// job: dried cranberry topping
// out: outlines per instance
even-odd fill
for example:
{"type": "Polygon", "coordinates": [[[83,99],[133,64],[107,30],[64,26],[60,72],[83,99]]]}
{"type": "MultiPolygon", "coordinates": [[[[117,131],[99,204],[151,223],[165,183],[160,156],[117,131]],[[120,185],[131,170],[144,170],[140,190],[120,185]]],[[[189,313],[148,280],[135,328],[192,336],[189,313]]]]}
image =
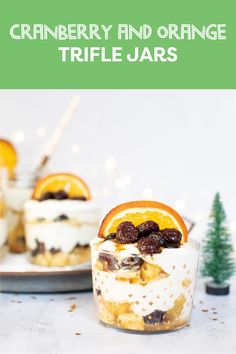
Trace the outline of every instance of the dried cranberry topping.
{"type": "Polygon", "coordinates": [[[67,193],[63,190],[59,190],[58,192],[54,192],[54,198],[52,199],[61,200],[67,199],[69,198],[67,193]]]}
{"type": "Polygon", "coordinates": [[[73,200],[85,201],[87,200],[86,197],[82,196],[78,196],[70,197],[64,190],[60,190],[56,192],[46,192],[40,197],[39,201],[44,201],[49,199],[60,200],[70,199],[73,200]]]}
{"type": "Polygon", "coordinates": [[[156,235],[149,236],[145,237],[143,237],[138,241],[137,246],[140,252],[144,254],[153,254],[160,253],[161,251],[161,247],[157,238],[156,235]]]}
{"type": "Polygon", "coordinates": [[[167,248],[169,244],[179,244],[182,238],[182,236],[181,232],[176,229],[172,228],[167,228],[160,231],[163,236],[165,240],[165,244],[167,248]]]}
{"type": "Polygon", "coordinates": [[[149,220],[138,225],[137,228],[139,232],[139,236],[141,237],[149,235],[151,232],[155,231],[159,231],[159,226],[156,222],[149,220]]]}
{"type": "Polygon", "coordinates": [[[138,229],[134,226],[132,222],[126,221],[127,222],[123,222],[117,227],[116,236],[117,242],[123,244],[133,243],[137,241],[138,241],[139,235],[138,229]]]}
{"type": "Polygon", "coordinates": [[[44,194],[40,197],[39,201],[45,201],[43,200],[53,199],[53,193],[49,192],[47,192],[43,193],[44,194]]]}
{"type": "Polygon", "coordinates": [[[181,243],[166,243],[165,246],[165,248],[179,248],[181,245],[181,243]]]}
{"type": "Polygon", "coordinates": [[[158,243],[160,247],[164,247],[165,245],[165,240],[161,232],[157,231],[159,232],[152,232],[150,235],[150,237],[154,237],[157,242],[158,243]]]}
{"type": "Polygon", "coordinates": [[[109,234],[106,238],[106,240],[114,240],[116,237],[116,233],[113,233],[109,234]]]}
{"type": "Polygon", "coordinates": [[[82,196],[75,196],[69,199],[73,200],[86,201],[87,200],[86,197],[82,196]]]}

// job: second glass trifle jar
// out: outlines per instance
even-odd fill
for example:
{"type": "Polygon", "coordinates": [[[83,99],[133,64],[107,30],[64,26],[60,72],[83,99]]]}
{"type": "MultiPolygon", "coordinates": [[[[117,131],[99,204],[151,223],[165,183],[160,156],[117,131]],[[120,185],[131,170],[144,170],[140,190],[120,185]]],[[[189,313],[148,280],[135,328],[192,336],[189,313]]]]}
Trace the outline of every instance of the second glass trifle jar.
{"type": "Polygon", "coordinates": [[[91,242],[93,281],[95,299],[98,319],[102,324],[127,331],[148,332],[165,332],[180,329],[189,323],[192,307],[198,261],[199,247],[197,242],[187,238],[187,230],[181,217],[172,209],[158,202],[139,201],[122,204],[111,211],[104,219],[99,232],[99,237],[91,242]]]}
{"type": "Polygon", "coordinates": [[[21,171],[16,173],[15,177],[8,181],[8,186],[5,191],[6,197],[7,208],[8,232],[8,244],[10,252],[17,253],[21,253],[26,251],[25,240],[24,215],[24,203],[31,198],[32,192],[32,188],[38,179],[38,174],[25,171],[21,171]]]}
{"type": "Polygon", "coordinates": [[[35,186],[32,195],[32,199],[26,202],[24,206],[25,212],[25,218],[26,244],[30,262],[39,266],[52,267],[63,267],[84,264],[90,261],[90,241],[97,235],[100,217],[100,207],[93,199],[88,186],[79,176],[69,173],[54,173],[46,176],[38,181],[35,186]]]}

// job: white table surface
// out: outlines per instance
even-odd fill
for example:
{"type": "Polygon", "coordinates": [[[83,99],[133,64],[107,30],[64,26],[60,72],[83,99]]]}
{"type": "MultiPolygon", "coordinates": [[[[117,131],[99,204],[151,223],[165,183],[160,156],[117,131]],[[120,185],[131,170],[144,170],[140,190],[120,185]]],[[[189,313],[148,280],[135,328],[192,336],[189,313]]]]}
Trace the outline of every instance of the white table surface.
{"type": "Polygon", "coordinates": [[[179,331],[166,334],[157,334],[145,335],[129,334],[103,327],[95,319],[92,292],[63,294],[34,295],[1,294],[0,323],[0,353],[5,354],[68,354],[72,353],[89,354],[149,354],[176,353],[201,354],[236,353],[236,281],[231,286],[231,296],[215,296],[205,295],[202,284],[198,284],[195,299],[195,307],[192,314],[191,326],[179,331]],[[70,305],[75,304],[79,307],[73,312],[69,312],[70,305]],[[75,335],[77,331],[81,335],[75,335]],[[207,312],[203,312],[206,308],[207,312]]]}

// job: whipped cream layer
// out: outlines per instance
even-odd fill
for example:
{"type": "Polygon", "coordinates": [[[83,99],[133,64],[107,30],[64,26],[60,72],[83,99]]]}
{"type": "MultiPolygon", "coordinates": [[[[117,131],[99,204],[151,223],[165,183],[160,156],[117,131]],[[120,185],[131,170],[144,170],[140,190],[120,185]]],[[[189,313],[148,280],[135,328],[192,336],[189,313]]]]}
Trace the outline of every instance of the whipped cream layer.
{"type": "Polygon", "coordinates": [[[100,214],[100,209],[94,202],[90,201],[62,200],[48,200],[40,202],[31,200],[25,203],[25,219],[26,241],[27,247],[31,250],[35,249],[37,245],[36,240],[44,243],[46,250],[50,250],[52,248],[60,249],[64,252],[70,252],[78,244],[82,246],[84,245],[88,245],[93,238],[97,236],[100,214]],[[54,220],[61,215],[67,216],[68,219],[59,221],[54,220]]]}
{"type": "Polygon", "coordinates": [[[5,243],[7,239],[7,224],[6,219],[2,218],[0,218],[0,247],[2,247],[5,243]]]}
{"type": "Polygon", "coordinates": [[[97,238],[91,242],[92,252],[93,275],[94,285],[95,289],[100,289],[103,297],[106,301],[121,303],[131,303],[132,310],[140,316],[145,316],[156,310],[166,311],[174,306],[176,300],[181,296],[185,296],[185,303],[181,314],[181,318],[189,318],[191,311],[193,294],[194,290],[198,259],[198,249],[196,241],[190,240],[179,248],[163,249],[161,253],[153,255],[145,255],[140,253],[135,244],[128,244],[122,245],[122,250],[117,252],[115,243],[111,241],[106,241],[101,243],[101,239],[97,238]],[[128,272],[130,277],[135,277],[135,271],[132,276],[132,272],[123,270],[122,268],[115,272],[107,272],[101,271],[96,268],[96,263],[100,252],[107,252],[115,256],[118,260],[124,258],[132,256],[138,256],[145,261],[154,265],[158,265],[163,271],[167,273],[167,276],[161,279],[152,279],[148,281],[146,285],[117,280],[128,272]]]}
{"type": "Polygon", "coordinates": [[[24,206],[25,212],[25,217],[26,221],[33,221],[37,219],[43,218],[47,220],[52,220],[56,218],[61,215],[66,215],[70,219],[77,219],[83,223],[89,222],[93,223],[93,222],[98,220],[100,216],[100,209],[97,204],[93,201],[87,201],[69,200],[48,200],[42,201],[30,200],[26,202],[24,206]]]}
{"type": "Polygon", "coordinates": [[[97,226],[81,225],[80,227],[72,226],[64,222],[54,222],[50,224],[38,224],[32,225],[26,224],[26,243],[28,248],[32,250],[36,248],[37,245],[36,240],[44,243],[46,250],[50,250],[52,248],[60,249],[64,252],[68,252],[72,251],[74,247],[78,244],[82,246],[89,244],[92,238],[97,234],[98,230],[98,222],[97,226]]]}

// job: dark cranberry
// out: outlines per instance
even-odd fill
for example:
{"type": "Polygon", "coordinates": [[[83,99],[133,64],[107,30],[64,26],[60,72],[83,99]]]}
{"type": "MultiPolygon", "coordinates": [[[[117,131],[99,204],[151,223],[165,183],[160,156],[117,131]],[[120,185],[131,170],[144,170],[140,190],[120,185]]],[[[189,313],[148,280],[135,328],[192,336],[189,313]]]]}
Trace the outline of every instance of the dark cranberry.
{"type": "Polygon", "coordinates": [[[135,271],[139,270],[139,269],[143,263],[144,262],[140,257],[136,256],[133,256],[125,258],[121,261],[120,266],[123,270],[131,270],[135,271]]]}
{"type": "Polygon", "coordinates": [[[44,194],[40,197],[39,201],[43,201],[51,199],[54,199],[53,193],[49,192],[47,192],[43,193],[44,194]]]}
{"type": "Polygon", "coordinates": [[[86,197],[82,196],[76,196],[69,199],[73,200],[86,201],[87,200],[86,197]]]}
{"type": "Polygon", "coordinates": [[[54,192],[54,199],[59,200],[61,200],[68,199],[68,195],[64,190],[60,190],[56,192],[54,192]]]}
{"type": "Polygon", "coordinates": [[[62,214],[60,215],[53,220],[56,222],[64,221],[69,219],[66,215],[62,214]]]}
{"type": "Polygon", "coordinates": [[[134,226],[132,222],[126,221],[128,222],[122,222],[117,228],[116,234],[117,242],[122,244],[133,243],[137,241],[138,241],[138,229],[134,226]]]}
{"type": "Polygon", "coordinates": [[[159,253],[161,252],[161,248],[159,243],[155,236],[146,236],[148,237],[143,237],[138,241],[137,246],[139,250],[142,254],[154,254],[159,253]]]}
{"type": "Polygon", "coordinates": [[[74,249],[78,248],[82,248],[85,249],[90,247],[90,245],[88,244],[81,245],[80,243],[76,243],[76,246],[75,244],[74,249]]]}
{"type": "Polygon", "coordinates": [[[147,324],[153,325],[158,323],[162,323],[165,315],[166,313],[165,311],[157,310],[156,310],[151,313],[145,316],[143,316],[144,323],[147,324]]]}
{"type": "Polygon", "coordinates": [[[44,253],[45,251],[45,246],[44,242],[41,242],[36,239],[36,247],[31,253],[32,256],[34,257],[41,253],[44,253]]]}
{"type": "Polygon", "coordinates": [[[156,222],[149,220],[138,225],[137,228],[139,232],[139,236],[141,237],[149,235],[151,232],[155,231],[159,231],[159,226],[156,222]]]}
{"type": "Polygon", "coordinates": [[[53,254],[59,253],[61,250],[59,249],[57,249],[53,247],[53,248],[50,249],[50,252],[53,254]]]}
{"type": "Polygon", "coordinates": [[[114,240],[116,237],[116,233],[113,233],[109,234],[106,238],[106,240],[114,240]]]}
{"type": "Polygon", "coordinates": [[[103,264],[104,270],[111,270],[109,271],[118,270],[119,268],[118,262],[117,260],[114,256],[107,253],[103,253],[103,252],[99,254],[99,261],[103,264]]]}
{"type": "Polygon", "coordinates": [[[150,235],[150,237],[154,237],[155,239],[158,243],[160,247],[164,247],[165,243],[165,240],[161,232],[152,232],[150,235]]]}
{"type": "Polygon", "coordinates": [[[182,245],[179,243],[166,243],[165,246],[165,248],[178,248],[182,245]]]}
{"type": "Polygon", "coordinates": [[[182,236],[181,232],[176,229],[172,228],[167,228],[160,231],[163,236],[165,240],[165,244],[167,248],[168,244],[179,244],[181,240],[182,236]]]}

